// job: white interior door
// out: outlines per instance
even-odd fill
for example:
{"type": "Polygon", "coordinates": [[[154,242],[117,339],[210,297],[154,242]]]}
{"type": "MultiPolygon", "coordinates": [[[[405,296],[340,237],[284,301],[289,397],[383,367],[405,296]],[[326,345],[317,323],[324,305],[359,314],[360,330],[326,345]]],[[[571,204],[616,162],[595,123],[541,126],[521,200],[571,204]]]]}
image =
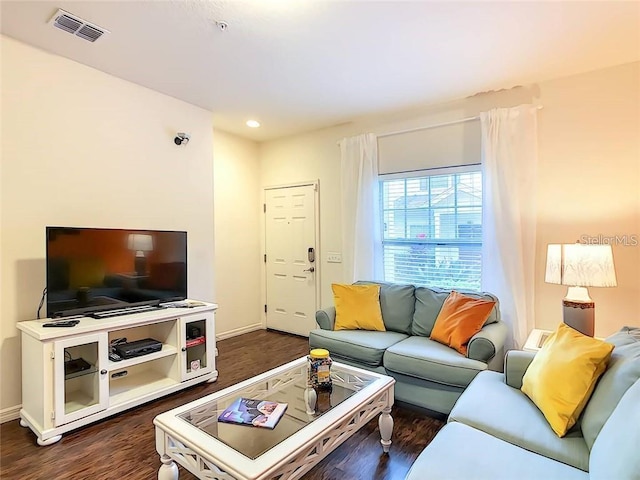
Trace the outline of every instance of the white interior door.
{"type": "Polygon", "coordinates": [[[316,185],[306,185],[265,190],[265,195],[266,295],[266,313],[267,327],[308,337],[310,331],[316,327],[315,314],[317,308],[316,299],[316,280],[318,259],[316,241],[316,185]]]}

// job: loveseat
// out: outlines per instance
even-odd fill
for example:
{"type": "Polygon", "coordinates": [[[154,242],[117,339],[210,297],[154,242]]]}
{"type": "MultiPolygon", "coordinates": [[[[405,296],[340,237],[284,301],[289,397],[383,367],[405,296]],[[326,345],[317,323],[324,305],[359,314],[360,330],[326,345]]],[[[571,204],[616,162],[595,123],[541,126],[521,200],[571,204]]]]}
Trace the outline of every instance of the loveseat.
{"type": "Polygon", "coordinates": [[[336,312],[334,306],[316,312],[316,320],[320,328],[311,331],[309,337],[310,348],[327,348],[333,360],[395,377],[395,399],[447,415],[460,395],[478,373],[493,367],[502,368],[503,348],[508,328],[500,318],[498,299],[492,294],[456,290],[469,296],[495,301],[495,305],[480,332],[473,336],[469,342],[466,356],[451,348],[429,338],[437,317],[450,291],[410,285],[362,281],[355,284],[380,284],[379,302],[383,320],[386,331],[346,330],[334,330],[336,312]]]}
{"type": "Polygon", "coordinates": [[[504,373],[486,371],[478,374],[458,400],[450,414],[448,422],[416,460],[407,476],[407,480],[439,479],[454,480],[482,479],[615,480],[640,480],[640,328],[625,328],[605,340],[614,345],[607,369],[600,378],[575,426],[562,438],[555,434],[543,414],[521,390],[523,376],[534,356],[533,352],[511,351],[506,355],[504,373]]]}

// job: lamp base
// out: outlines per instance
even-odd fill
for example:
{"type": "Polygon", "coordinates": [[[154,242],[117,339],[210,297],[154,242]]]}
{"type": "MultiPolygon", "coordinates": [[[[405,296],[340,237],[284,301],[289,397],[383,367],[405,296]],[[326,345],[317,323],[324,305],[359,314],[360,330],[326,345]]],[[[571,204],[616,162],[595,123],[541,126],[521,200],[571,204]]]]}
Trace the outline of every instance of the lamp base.
{"type": "Polygon", "coordinates": [[[594,335],[595,313],[595,302],[582,302],[564,299],[563,302],[563,319],[565,324],[585,335],[593,337],[594,335]]]}
{"type": "Polygon", "coordinates": [[[145,276],[146,274],[146,258],[143,256],[136,256],[134,260],[134,266],[136,274],[136,275],[141,276],[145,276]]]}

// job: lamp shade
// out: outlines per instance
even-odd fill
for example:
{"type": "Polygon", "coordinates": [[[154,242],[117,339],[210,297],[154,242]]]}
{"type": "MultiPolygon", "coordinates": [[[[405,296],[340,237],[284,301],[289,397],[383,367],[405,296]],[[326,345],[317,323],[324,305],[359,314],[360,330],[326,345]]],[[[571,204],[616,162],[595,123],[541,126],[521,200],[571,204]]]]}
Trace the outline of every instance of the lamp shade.
{"type": "Polygon", "coordinates": [[[153,251],[153,239],[152,235],[148,234],[130,234],[128,237],[128,247],[130,250],[141,251],[153,251]]]}
{"type": "Polygon", "coordinates": [[[595,287],[615,287],[617,284],[611,245],[576,244],[554,244],[548,245],[545,278],[545,282],[570,286],[595,287]]]}

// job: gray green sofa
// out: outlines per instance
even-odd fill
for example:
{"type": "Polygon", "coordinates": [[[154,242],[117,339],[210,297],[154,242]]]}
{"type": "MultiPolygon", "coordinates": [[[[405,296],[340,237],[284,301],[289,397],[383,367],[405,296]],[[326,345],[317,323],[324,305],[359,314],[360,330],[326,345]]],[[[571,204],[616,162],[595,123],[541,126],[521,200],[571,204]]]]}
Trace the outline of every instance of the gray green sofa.
{"type": "MultiPolygon", "coordinates": [[[[379,284],[381,311],[386,331],[341,330],[334,332],[335,308],[331,307],[316,312],[316,320],[320,328],[311,331],[309,337],[310,348],[326,348],[334,360],[395,377],[395,400],[404,402],[445,414],[449,412],[460,395],[478,373],[492,367],[501,369],[503,361],[503,348],[508,328],[500,318],[499,306],[497,302],[481,331],[470,340],[466,357],[453,349],[428,339],[438,314],[450,291],[409,285],[362,281],[356,284],[379,284]]],[[[457,290],[461,293],[498,302],[497,298],[492,294],[457,290]]]]}
{"type": "Polygon", "coordinates": [[[600,379],[577,424],[562,438],[557,437],[540,411],[520,390],[523,375],[534,356],[533,352],[511,351],[506,356],[504,373],[486,372],[479,373],[457,402],[450,414],[448,422],[416,460],[407,476],[407,480],[458,480],[544,479],[549,480],[640,480],[640,328],[626,327],[606,340],[615,346],[608,368],[600,379]]]}

